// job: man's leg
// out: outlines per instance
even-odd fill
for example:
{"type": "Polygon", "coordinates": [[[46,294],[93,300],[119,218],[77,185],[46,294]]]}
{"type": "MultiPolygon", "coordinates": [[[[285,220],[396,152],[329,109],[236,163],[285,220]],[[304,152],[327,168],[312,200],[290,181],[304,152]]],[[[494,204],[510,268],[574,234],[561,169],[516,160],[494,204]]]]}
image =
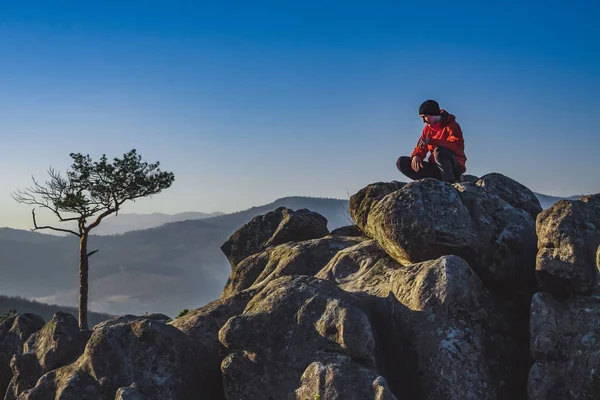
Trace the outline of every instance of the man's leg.
{"type": "Polygon", "coordinates": [[[434,151],[434,155],[436,162],[437,167],[440,173],[441,180],[451,183],[458,181],[458,177],[460,177],[460,171],[459,166],[453,153],[448,149],[444,147],[437,147],[434,151]]]}
{"type": "Polygon", "coordinates": [[[434,164],[430,163],[426,161],[423,161],[423,167],[420,168],[418,172],[413,170],[411,164],[411,158],[404,156],[398,159],[396,164],[399,171],[409,178],[413,180],[417,180],[426,178],[430,178],[441,179],[440,171],[438,167],[434,164]]]}

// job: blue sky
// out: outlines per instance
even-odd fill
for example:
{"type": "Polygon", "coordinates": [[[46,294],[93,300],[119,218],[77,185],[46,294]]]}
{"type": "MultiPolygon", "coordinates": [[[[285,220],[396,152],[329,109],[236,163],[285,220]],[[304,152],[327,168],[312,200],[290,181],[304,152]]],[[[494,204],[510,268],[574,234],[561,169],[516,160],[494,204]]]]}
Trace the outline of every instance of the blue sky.
{"type": "Polygon", "coordinates": [[[147,161],[158,161],[177,176],[174,185],[164,193],[128,205],[124,212],[235,211],[291,195],[344,198],[374,181],[405,180],[395,167],[397,157],[411,153],[423,126],[417,114],[419,103],[431,97],[456,116],[465,134],[468,173],[480,176],[493,171],[506,174],[540,193],[563,195],[600,192],[600,128],[595,120],[600,96],[600,44],[593,18],[600,13],[598,1],[502,2],[397,2],[257,1],[199,2],[155,1],[49,2],[20,1],[0,4],[0,115],[2,183],[0,187],[0,226],[30,228],[30,207],[15,203],[10,192],[31,185],[31,175],[45,181],[50,165],[64,171],[70,164],[69,152],[115,157],[135,147],[147,161]]]}

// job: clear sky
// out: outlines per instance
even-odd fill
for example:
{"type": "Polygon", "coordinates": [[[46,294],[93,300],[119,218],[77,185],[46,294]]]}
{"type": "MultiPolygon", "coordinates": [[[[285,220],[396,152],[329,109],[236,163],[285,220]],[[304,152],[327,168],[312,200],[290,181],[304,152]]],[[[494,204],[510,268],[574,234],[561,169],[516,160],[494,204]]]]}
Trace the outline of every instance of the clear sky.
{"type": "Polygon", "coordinates": [[[597,121],[600,85],[600,39],[597,23],[599,1],[490,2],[474,1],[413,1],[409,2],[299,1],[34,1],[22,0],[0,4],[0,171],[0,226],[30,228],[30,207],[15,203],[10,192],[31,185],[31,176],[45,181],[50,165],[63,171],[71,164],[70,151],[112,158],[135,148],[149,161],[157,161],[177,176],[174,185],[162,194],[127,205],[124,212],[236,211],[291,195],[345,198],[371,182],[405,179],[395,168],[396,158],[411,152],[423,127],[416,110],[422,101],[432,98],[456,116],[465,134],[468,173],[479,175],[499,171],[544,194],[565,195],[600,192],[600,129],[597,121]]]}

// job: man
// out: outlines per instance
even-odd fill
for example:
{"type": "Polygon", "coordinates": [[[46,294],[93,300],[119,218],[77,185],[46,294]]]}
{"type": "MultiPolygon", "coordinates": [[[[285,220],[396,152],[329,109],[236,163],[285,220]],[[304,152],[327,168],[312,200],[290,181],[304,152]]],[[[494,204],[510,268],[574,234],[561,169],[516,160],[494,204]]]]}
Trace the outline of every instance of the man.
{"type": "Polygon", "coordinates": [[[403,156],[398,159],[396,164],[398,169],[409,178],[415,180],[426,178],[433,178],[452,183],[459,181],[462,174],[466,172],[466,157],[464,151],[464,143],[462,129],[456,121],[455,116],[440,108],[438,103],[433,100],[427,100],[419,107],[419,114],[425,124],[423,131],[418,143],[410,157],[403,156]],[[428,152],[432,152],[428,161],[424,161],[428,152]]]}

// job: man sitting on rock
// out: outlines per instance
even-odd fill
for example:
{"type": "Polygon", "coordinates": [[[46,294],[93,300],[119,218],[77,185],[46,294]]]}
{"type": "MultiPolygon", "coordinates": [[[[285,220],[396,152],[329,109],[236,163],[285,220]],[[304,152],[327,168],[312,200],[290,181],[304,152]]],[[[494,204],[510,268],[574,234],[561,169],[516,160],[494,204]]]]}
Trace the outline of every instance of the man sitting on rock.
{"type": "Polygon", "coordinates": [[[398,159],[396,164],[398,169],[409,178],[415,180],[426,178],[433,178],[452,183],[459,181],[462,174],[466,172],[466,157],[464,151],[464,143],[462,129],[455,120],[455,116],[440,108],[438,103],[433,100],[427,100],[419,107],[419,114],[425,124],[422,134],[415,148],[410,157],[403,156],[398,159]],[[431,154],[428,161],[423,161],[429,151],[431,154]]]}

